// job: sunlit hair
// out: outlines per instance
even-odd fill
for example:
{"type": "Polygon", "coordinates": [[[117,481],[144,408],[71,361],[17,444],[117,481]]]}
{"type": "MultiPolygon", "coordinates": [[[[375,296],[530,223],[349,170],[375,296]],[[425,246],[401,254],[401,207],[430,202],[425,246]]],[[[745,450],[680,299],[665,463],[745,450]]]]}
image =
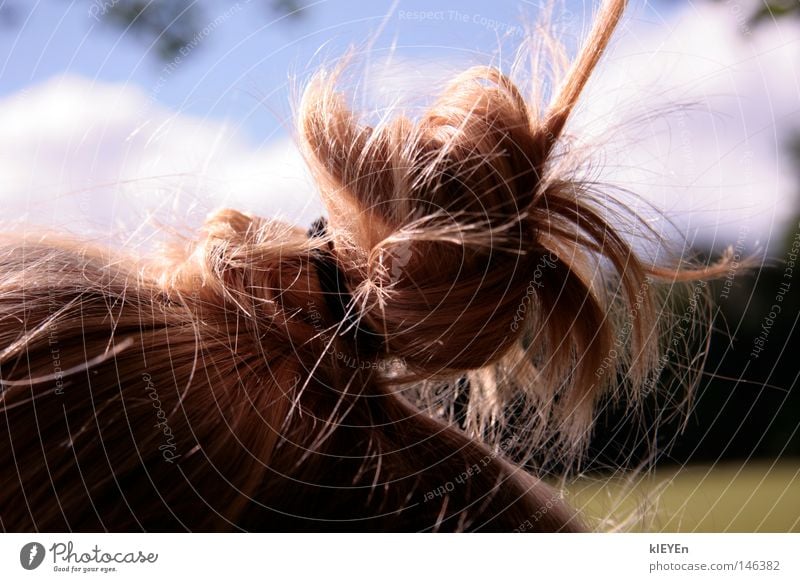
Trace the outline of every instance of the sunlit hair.
{"type": "Polygon", "coordinates": [[[585,527],[556,490],[542,482],[526,459],[542,454],[568,462],[582,456],[600,398],[624,392],[635,403],[658,372],[665,347],[658,282],[701,280],[725,271],[641,259],[615,222],[626,208],[609,209],[606,198],[571,172],[564,128],[624,9],[624,0],[605,1],[586,43],[546,107],[524,97],[510,79],[494,68],[476,67],[457,75],[422,116],[393,115],[372,127],[360,121],[336,87],[341,68],[319,72],[308,84],[298,108],[298,136],[328,211],[328,223],[309,236],[305,229],[227,209],[210,216],[195,243],[146,261],[90,244],[52,237],[6,238],[0,256],[0,515],[4,530],[245,530],[578,531],[585,527]],[[338,273],[345,290],[335,295],[320,273],[338,273]]]}

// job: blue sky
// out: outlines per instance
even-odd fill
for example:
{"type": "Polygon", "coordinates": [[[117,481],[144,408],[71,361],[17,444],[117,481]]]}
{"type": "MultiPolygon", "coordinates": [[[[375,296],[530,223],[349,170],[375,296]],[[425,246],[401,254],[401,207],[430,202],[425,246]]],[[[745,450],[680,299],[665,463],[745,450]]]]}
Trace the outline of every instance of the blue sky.
{"type": "MultiPolygon", "coordinates": [[[[291,126],[290,77],[302,80],[320,64],[340,56],[352,45],[364,50],[375,32],[364,93],[372,100],[391,99],[402,94],[429,96],[445,79],[469,65],[494,64],[506,69],[523,37],[521,25],[535,21],[542,2],[421,1],[377,2],[322,1],[308,4],[301,18],[278,20],[258,2],[208,2],[207,25],[190,54],[174,64],[160,60],[142,40],[93,19],[103,1],[36,0],[23,4],[18,25],[0,30],[0,197],[6,214],[61,228],[107,232],[140,225],[142,208],[156,207],[194,226],[208,210],[224,205],[307,224],[323,210],[314,186],[285,128],[291,126]]],[[[765,246],[785,231],[798,207],[797,173],[786,153],[785,140],[800,131],[800,24],[790,19],[751,30],[731,2],[633,2],[573,121],[574,131],[599,154],[602,179],[635,192],[665,211],[688,235],[719,247],[735,243],[744,235],[748,246],[765,246]]],[[[598,3],[567,0],[552,17],[561,39],[571,48],[583,37],[598,3]]]]}
{"type": "MultiPolygon", "coordinates": [[[[287,112],[289,74],[301,76],[320,61],[320,53],[333,57],[341,54],[351,45],[360,45],[378,30],[382,30],[372,47],[375,55],[386,54],[387,47],[394,47],[400,56],[481,63],[491,60],[499,45],[510,54],[522,37],[522,24],[533,22],[545,2],[460,0],[445,1],[403,0],[394,7],[390,0],[363,2],[332,0],[309,2],[296,19],[270,13],[259,1],[206,2],[207,34],[201,34],[196,48],[178,63],[162,62],[144,40],[101,21],[103,0],[92,1],[38,0],[19,5],[19,24],[2,30],[0,45],[0,96],[12,93],[66,72],[102,82],[129,83],[142,88],[152,99],[170,108],[198,116],[240,121],[248,135],[258,140],[269,139],[282,130],[280,117],[287,112]],[[266,95],[266,107],[259,102],[266,95]]],[[[594,4],[571,0],[556,10],[555,20],[568,37],[574,37],[588,24],[594,4]]],[[[630,13],[635,18],[661,19],[669,15],[674,3],[634,6],[630,13]]]]}

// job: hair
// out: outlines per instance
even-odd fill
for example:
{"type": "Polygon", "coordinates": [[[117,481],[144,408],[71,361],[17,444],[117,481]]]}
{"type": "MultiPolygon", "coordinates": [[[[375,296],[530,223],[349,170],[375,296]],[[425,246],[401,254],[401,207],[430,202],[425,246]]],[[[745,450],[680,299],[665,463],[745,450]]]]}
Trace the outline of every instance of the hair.
{"type": "Polygon", "coordinates": [[[625,237],[596,188],[568,172],[567,122],[624,9],[624,0],[605,1],[586,42],[546,108],[524,98],[511,79],[492,67],[474,67],[455,77],[435,102],[417,119],[398,114],[369,127],[350,110],[336,85],[341,68],[318,73],[308,84],[297,111],[299,140],[325,202],[329,220],[311,235],[294,225],[224,209],[210,216],[197,239],[160,257],[143,257],[62,236],[6,236],[0,254],[0,519],[8,531],[336,530],[397,531],[582,531],[582,520],[524,460],[541,451],[564,460],[581,457],[599,400],[611,394],[640,400],[664,353],[662,306],[656,283],[701,280],[724,272],[725,266],[698,267],[644,260],[625,237]]]}

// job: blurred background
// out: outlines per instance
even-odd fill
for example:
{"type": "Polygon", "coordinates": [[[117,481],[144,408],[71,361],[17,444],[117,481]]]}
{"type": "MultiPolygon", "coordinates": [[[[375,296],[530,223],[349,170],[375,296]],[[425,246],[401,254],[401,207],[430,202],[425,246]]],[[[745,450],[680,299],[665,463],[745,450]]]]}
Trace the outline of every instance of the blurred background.
{"type": "MultiPolygon", "coordinates": [[[[159,222],[195,229],[212,208],[227,206],[307,225],[324,211],[294,144],[291,104],[304,80],[318,67],[354,49],[361,72],[358,95],[369,109],[429,94],[467,66],[491,64],[509,71],[528,28],[548,9],[550,25],[569,51],[584,37],[597,4],[586,0],[494,2],[463,0],[349,2],[342,0],[0,0],[0,201],[5,228],[62,230],[120,243],[157,237],[159,222]]],[[[633,3],[571,126],[580,143],[597,148],[596,177],[631,193],[631,206],[650,204],[664,211],[672,222],[652,217],[655,228],[673,238],[684,232],[695,254],[710,259],[728,251],[735,259],[756,256],[755,269],[734,268],[711,287],[713,335],[689,416],[668,421],[655,433],[652,420],[663,417],[669,403],[654,397],[642,417],[633,417],[623,404],[605,405],[591,445],[591,461],[567,488],[570,498],[594,520],[652,531],[800,531],[800,333],[800,21],[800,0],[656,0],[633,3]],[[654,470],[608,473],[604,468],[621,466],[654,470]],[[649,455],[653,442],[662,453],[654,460],[649,455]]],[[[678,372],[665,366],[664,383],[678,372]]]]}

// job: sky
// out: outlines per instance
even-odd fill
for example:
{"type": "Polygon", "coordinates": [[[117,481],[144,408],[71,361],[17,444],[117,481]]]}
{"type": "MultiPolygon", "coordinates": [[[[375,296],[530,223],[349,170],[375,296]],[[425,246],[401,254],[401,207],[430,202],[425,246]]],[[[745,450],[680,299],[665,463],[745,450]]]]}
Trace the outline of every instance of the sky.
{"type": "MultiPolygon", "coordinates": [[[[256,2],[213,2],[195,46],[178,61],[161,61],[143,40],[101,22],[103,0],[39,0],[21,4],[16,24],[0,29],[0,196],[6,222],[107,236],[149,229],[154,219],[194,227],[212,209],[223,205],[307,225],[325,210],[293,142],[291,101],[310,73],[354,46],[362,64],[358,107],[366,111],[401,98],[425,97],[470,64],[492,64],[508,70],[524,37],[523,24],[535,21],[544,2],[435,1],[431,2],[307,2],[299,17],[278,17],[256,2]]],[[[598,178],[632,192],[661,209],[694,241],[720,249],[726,245],[769,246],[797,224],[800,173],[788,157],[786,143],[800,128],[800,23],[791,18],[753,28],[743,18],[750,4],[731,1],[632,3],[610,48],[585,93],[569,129],[588,150],[596,153],[598,178]]],[[[587,31],[596,3],[569,0],[555,9],[551,21],[570,52],[587,31]]]]}

